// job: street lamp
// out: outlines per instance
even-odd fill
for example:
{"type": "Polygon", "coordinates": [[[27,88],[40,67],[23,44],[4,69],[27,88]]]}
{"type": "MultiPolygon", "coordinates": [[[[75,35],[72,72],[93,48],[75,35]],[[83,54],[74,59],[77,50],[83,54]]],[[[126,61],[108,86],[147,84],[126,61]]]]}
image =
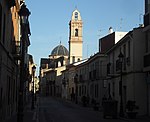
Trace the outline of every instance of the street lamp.
{"type": "Polygon", "coordinates": [[[77,99],[78,91],[77,87],[78,79],[78,75],[77,73],[74,77],[75,89],[76,93],[75,91],[75,102],[77,105],[78,101],[77,99]]]}
{"type": "Polygon", "coordinates": [[[32,100],[31,109],[34,109],[34,97],[35,99],[34,94],[34,80],[36,68],[35,65],[32,67],[32,68],[33,81],[32,82],[32,100]]]}
{"type": "Polygon", "coordinates": [[[68,82],[66,78],[65,79],[65,75],[63,79],[62,78],[63,91],[63,98],[64,96],[67,100],[67,88],[68,82]]]}
{"type": "Polygon", "coordinates": [[[27,9],[25,4],[24,3],[21,7],[20,11],[18,13],[20,17],[21,21],[21,24],[28,24],[28,18],[31,13],[30,12],[28,8],[27,9]]]}
{"type": "Polygon", "coordinates": [[[17,122],[23,122],[23,112],[24,108],[23,99],[23,92],[24,88],[25,76],[24,71],[25,73],[25,35],[26,37],[25,33],[26,29],[25,28],[28,23],[28,18],[30,14],[29,10],[25,7],[27,6],[23,4],[21,7],[20,11],[18,13],[20,17],[21,21],[20,20],[21,28],[21,40],[22,44],[21,48],[22,46],[21,52],[20,67],[20,80],[19,89],[18,104],[17,120],[17,122]]]}
{"type": "Polygon", "coordinates": [[[120,79],[119,86],[120,100],[120,112],[119,114],[122,118],[124,116],[123,105],[123,100],[122,87],[122,65],[124,56],[120,50],[120,53],[118,57],[119,59],[120,73],[120,79]]]}

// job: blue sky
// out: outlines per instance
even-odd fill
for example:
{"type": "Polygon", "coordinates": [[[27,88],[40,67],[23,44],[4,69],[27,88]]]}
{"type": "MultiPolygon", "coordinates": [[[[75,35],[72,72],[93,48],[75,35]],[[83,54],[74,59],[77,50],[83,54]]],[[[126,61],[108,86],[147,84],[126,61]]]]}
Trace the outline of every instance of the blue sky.
{"type": "Polygon", "coordinates": [[[98,52],[98,39],[108,34],[108,30],[111,25],[114,31],[125,31],[127,32],[138,26],[139,24],[143,23],[144,5],[144,0],[26,0],[27,6],[31,12],[30,19],[29,17],[31,32],[31,36],[30,38],[31,44],[29,48],[29,52],[34,58],[35,62],[39,67],[40,58],[47,58],[51,52],[53,48],[57,46],[61,41],[64,46],[68,49],[69,29],[69,23],[73,11],[76,7],[80,11],[83,23],[83,58],[86,58],[95,53],[98,52]]]}

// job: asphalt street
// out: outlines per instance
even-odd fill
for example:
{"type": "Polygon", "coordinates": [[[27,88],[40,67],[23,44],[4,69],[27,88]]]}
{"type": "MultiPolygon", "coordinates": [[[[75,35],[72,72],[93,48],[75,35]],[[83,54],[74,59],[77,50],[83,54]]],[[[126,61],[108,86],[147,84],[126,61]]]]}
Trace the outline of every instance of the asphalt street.
{"type": "MultiPolygon", "coordinates": [[[[84,107],[80,105],[67,100],[62,100],[61,98],[45,97],[39,97],[38,95],[37,100],[35,103],[35,109],[33,110],[31,110],[31,104],[28,104],[25,108],[24,113],[23,122],[150,122],[150,118],[146,116],[139,116],[135,119],[122,118],[114,119],[110,117],[109,119],[108,116],[105,120],[103,117],[103,112],[101,111],[94,111],[93,108],[89,107],[84,107]]],[[[14,115],[5,122],[17,122],[17,115],[14,115]]]]}
{"type": "Polygon", "coordinates": [[[87,107],[83,107],[80,105],[75,104],[71,102],[58,99],[50,97],[41,97],[39,98],[38,113],[37,120],[40,122],[109,122],[125,122],[125,120],[117,119],[107,118],[109,119],[103,119],[103,116],[102,112],[98,111],[95,111],[91,108],[87,107]]]}

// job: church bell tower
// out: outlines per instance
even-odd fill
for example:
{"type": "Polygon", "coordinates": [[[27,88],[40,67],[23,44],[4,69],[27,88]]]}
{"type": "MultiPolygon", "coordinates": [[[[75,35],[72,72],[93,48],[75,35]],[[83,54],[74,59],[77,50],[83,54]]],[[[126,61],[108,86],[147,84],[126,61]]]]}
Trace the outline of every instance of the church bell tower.
{"type": "Polygon", "coordinates": [[[83,25],[82,20],[80,14],[80,13],[77,9],[73,11],[71,20],[69,24],[69,62],[70,64],[78,61],[82,60],[82,43],[83,45],[82,36],[82,23],[83,25]]]}

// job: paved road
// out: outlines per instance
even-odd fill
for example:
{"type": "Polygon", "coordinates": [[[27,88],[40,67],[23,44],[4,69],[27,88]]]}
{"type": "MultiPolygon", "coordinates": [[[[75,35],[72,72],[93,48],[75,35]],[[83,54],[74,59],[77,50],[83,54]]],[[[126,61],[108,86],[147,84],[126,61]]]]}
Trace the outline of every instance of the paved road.
{"type": "MultiPolygon", "coordinates": [[[[148,117],[138,117],[135,119],[131,119],[123,118],[113,119],[109,118],[107,119],[103,119],[103,115],[102,112],[98,111],[93,111],[93,109],[88,107],[83,107],[81,106],[68,101],[63,101],[60,99],[53,98],[49,97],[38,97],[34,110],[31,110],[31,106],[30,104],[26,106],[26,108],[24,112],[24,122],[150,122],[150,118],[148,117]]],[[[5,122],[17,122],[17,115],[15,115],[9,119],[5,122]]]]}
{"type": "Polygon", "coordinates": [[[55,98],[47,97],[41,97],[39,100],[39,104],[38,121],[41,122],[109,122],[125,122],[125,120],[117,119],[103,119],[102,114],[102,113],[98,111],[94,111],[90,108],[80,106],[73,103],[60,100],[55,98]]]}

